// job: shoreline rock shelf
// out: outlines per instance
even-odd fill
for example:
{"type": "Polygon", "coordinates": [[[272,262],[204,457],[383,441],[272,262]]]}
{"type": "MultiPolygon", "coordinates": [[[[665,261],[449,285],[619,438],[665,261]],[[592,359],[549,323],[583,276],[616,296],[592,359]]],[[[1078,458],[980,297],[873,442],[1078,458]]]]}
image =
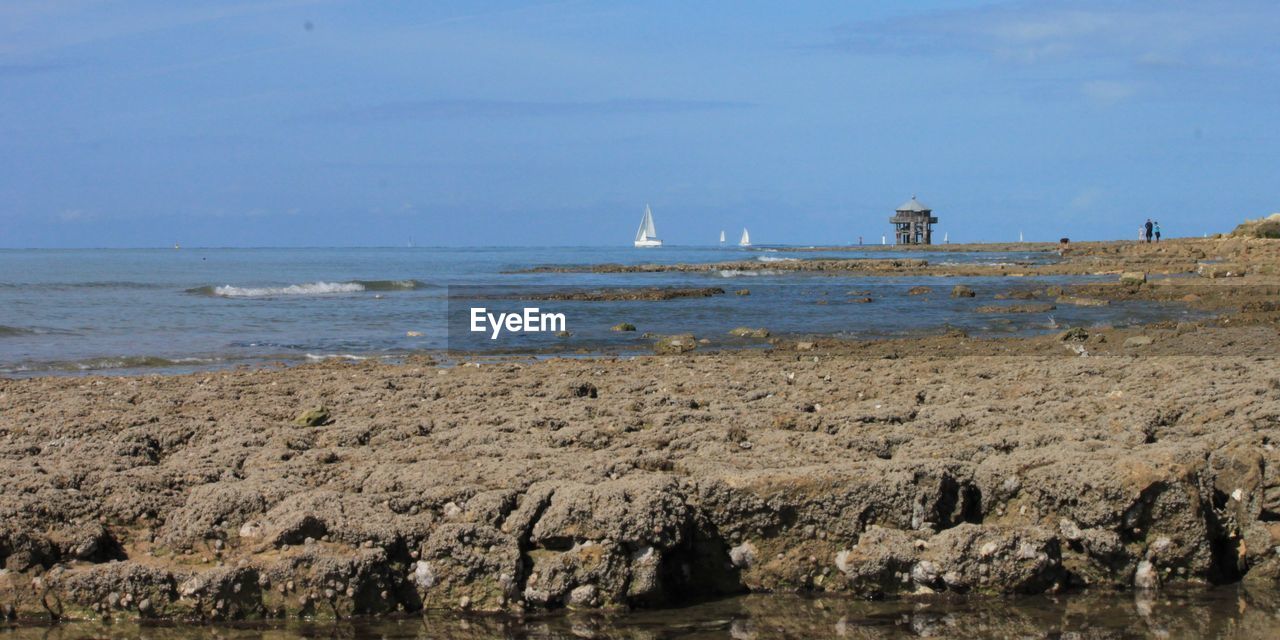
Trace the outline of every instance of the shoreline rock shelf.
{"type": "Polygon", "coordinates": [[[1114,242],[1073,243],[1067,251],[1055,244],[913,245],[910,251],[937,252],[944,259],[946,253],[961,251],[976,254],[1002,252],[1053,254],[1033,259],[970,260],[966,261],[863,257],[901,248],[865,246],[816,248],[781,247],[778,252],[800,254],[813,250],[855,252],[858,257],[779,260],[774,261],[742,260],[714,263],[545,265],[523,270],[516,273],[569,273],[752,272],[775,273],[806,272],[825,275],[965,277],[980,276],[1019,277],[1054,276],[1109,276],[1131,286],[1149,282],[1152,276],[1200,274],[1208,279],[1241,278],[1253,275],[1280,276],[1280,241],[1245,237],[1219,237],[1204,239],[1169,239],[1160,243],[1114,242]]]}
{"type": "Polygon", "coordinates": [[[560,291],[522,295],[519,299],[526,300],[551,301],[660,301],[690,298],[702,298],[723,295],[727,292],[721,287],[678,288],[674,287],[641,287],[639,288],[621,288],[560,291]]]}
{"type": "Polygon", "coordinates": [[[755,591],[815,591],[871,597],[935,593],[1002,594],[1169,587],[1245,580],[1274,590],[1280,577],[1280,452],[1268,444],[1280,440],[1280,385],[1273,359],[1254,355],[1147,358],[852,356],[808,341],[806,351],[496,363],[479,367],[324,363],[274,371],[227,371],[177,376],[0,380],[0,428],[7,472],[0,485],[0,559],[7,571],[0,594],[25,619],[116,617],[207,619],[383,614],[430,609],[501,611],[677,604],[687,597],[755,591]],[[298,407],[326,407],[324,424],[293,425],[298,407]]]}

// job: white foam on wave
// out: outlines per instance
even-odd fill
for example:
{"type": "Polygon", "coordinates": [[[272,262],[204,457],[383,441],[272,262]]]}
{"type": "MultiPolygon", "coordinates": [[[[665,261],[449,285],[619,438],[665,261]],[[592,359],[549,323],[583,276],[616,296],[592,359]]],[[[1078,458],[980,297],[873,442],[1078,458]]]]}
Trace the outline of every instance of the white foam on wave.
{"type": "Polygon", "coordinates": [[[144,370],[175,366],[192,365],[211,365],[225,362],[223,357],[189,357],[167,358],[155,356],[122,356],[120,357],[100,357],[81,360],[64,361],[24,362],[11,367],[0,368],[0,373],[76,372],[86,372],[117,369],[133,369],[144,370]]]}
{"type": "Polygon", "coordinates": [[[729,278],[745,276],[748,277],[754,277],[762,275],[775,275],[779,272],[767,269],[761,270],[734,270],[720,270],[718,273],[720,277],[729,278]]]}
{"type": "Polygon", "coordinates": [[[305,359],[311,362],[317,362],[334,359],[353,361],[363,361],[370,358],[367,356],[359,356],[352,354],[342,354],[338,353],[332,354],[319,354],[305,353],[305,359]]]}
{"type": "Polygon", "coordinates": [[[798,258],[788,257],[766,256],[758,256],[756,260],[763,262],[781,262],[798,261],[798,258]]]}
{"type": "Polygon", "coordinates": [[[298,284],[281,287],[239,287],[231,285],[218,286],[213,289],[214,295],[226,297],[260,297],[302,295],[318,295],[361,292],[365,290],[365,285],[358,283],[314,282],[315,283],[298,284]]]}

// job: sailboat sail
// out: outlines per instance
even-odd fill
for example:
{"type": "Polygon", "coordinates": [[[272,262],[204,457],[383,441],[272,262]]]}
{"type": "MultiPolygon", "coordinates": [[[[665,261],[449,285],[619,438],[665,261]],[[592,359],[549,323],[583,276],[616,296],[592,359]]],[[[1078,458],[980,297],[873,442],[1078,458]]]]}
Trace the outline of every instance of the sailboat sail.
{"type": "Polygon", "coordinates": [[[657,239],[656,229],[650,207],[646,205],[645,212],[640,225],[636,233],[634,244],[638,247],[654,247],[661,246],[661,240],[657,239]]]}
{"type": "Polygon", "coordinates": [[[720,233],[719,240],[720,244],[724,244],[726,241],[725,231],[724,233],[723,229],[720,233]]]}
{"type": "Polygon", "coordinates": [[[747,229],[745,227],[739,242],[739,246],[750,246],[751,244],[750,237],[747,229]]]}

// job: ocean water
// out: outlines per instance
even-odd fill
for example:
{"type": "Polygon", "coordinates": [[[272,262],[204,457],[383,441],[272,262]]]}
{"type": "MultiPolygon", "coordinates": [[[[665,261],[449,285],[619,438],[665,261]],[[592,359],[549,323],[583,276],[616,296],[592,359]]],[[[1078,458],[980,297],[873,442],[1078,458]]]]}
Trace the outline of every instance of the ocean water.
{"type": "Polygon", "coordinates": [[[752,347],[752,343],[721,339],[733,326],[763,326],[775,334],[835,334],[857,337],[905,335],[957,327],[980,334],[1013,334],[1052,330],[1059,326],[1142,322],[1186,311],[1149,305],[1114,305],[1103,309],[1063,308],[1044,314],[975,314],[974,308],[1009,288],[1078,282],[1084,278],[1041,279],[856,277],[797,272],[515,273],[538,265],[565,265],[802,260],[835,257],[919,257],[935,262],[1030,263],[1054,260],[1054,255],[1037,253],[785,252],[769,248],[669,247],[658,249],[564,247],[412,248],[364,248],[61,250],[0,250],[0,375],[92,372],[183,371],[248,363],[301,362],[323,358],[394,358],[451,348],[494,353],[644,351],[651,345],[644,333],[690,332],[715,339],[723,347],[752,347]],[[496,341],[450,334],[450,319],[476,301],[485,307],[534,306],[566,313],[570,339],[544,334],[511,335],[496,341]],[[723,287],[725,295],[664,301],[520,302],[534,293],[638,287],[723,287]],[[978,298],[951,300],[945,292],[960,280],[978,290],[978,298]],[[934,286],[935,294],[926,299],[904,295],[914,285],[934,286]],[[621,321],[637,325],[636,333],[611,332],[608,328],[621,321]],[[862,296],[873,297],[873,305],[852,302],[862,296]],[[743,287],[752,290],[750,297],[733,295],[743,287]]]}
{"type": "Polygon", "coordinates": [[[377,640],[431,638],[534,640],[711,640],[716,639],[791,640],[814,638],[995,638],[1054,639],[1205,638],[1274,639],[1277,601],[1271,592],[1253,593],[1239,587],[1219,587],[1200,591],[1148,593],[1084,593],[1065,596],[912,598],[872,601],[826,596],[750,595],[698,603],[674,609],[623,611],[573,611],[523,617],[492,615],[466,615],[438,612],[388,619],[351,619],[334,622],[296,621],[197,626],[171,623],[95,622],[7,626],[0,621],[0,638],[53,640],[148,638],[154,640],[185,640],[210,637],[234,640],[333,638],[377,640]]]}

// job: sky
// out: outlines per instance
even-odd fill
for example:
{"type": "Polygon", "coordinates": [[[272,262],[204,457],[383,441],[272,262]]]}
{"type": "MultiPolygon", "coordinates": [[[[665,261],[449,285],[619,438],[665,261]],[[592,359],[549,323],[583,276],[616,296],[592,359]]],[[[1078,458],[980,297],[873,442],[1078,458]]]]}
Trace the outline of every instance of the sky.
{"type": "Polygon", "coordinates": [[[758,244],[879,243],[894,208],[913,195],[932,207],[952,242],[1132,238],[1148,216],[1159,220],[1166,236],[1201,236],[1280,209],[1280,5],[1270,1],[1194,2],[691,2],[223,1],[6,0],[0,6],[0,247],[303,246],[629,245],[647,203],[668,244],[711,244],[724,228],[733,239],[745,225],[758,244]]]}

